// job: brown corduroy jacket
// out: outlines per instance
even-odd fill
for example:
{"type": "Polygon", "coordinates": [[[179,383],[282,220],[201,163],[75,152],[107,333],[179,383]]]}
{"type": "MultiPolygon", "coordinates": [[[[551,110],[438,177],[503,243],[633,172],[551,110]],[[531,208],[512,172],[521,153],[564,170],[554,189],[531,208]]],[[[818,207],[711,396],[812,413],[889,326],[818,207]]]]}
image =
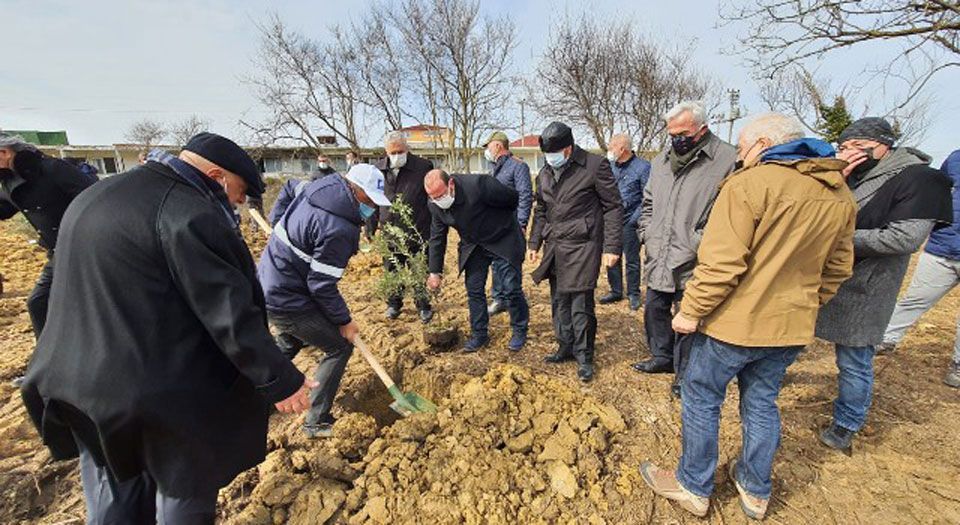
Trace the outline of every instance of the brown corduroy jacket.
{"type": "Polygon", "coordinates": [[[857,206],[840,172],[846,163],[830,157],[793,161],[766,162],[734,173],[724,182],[706,226],[698,254],[698,264],[687,286],[681,305],[683,316],[702,321],[699,331],[713,338],[734,345],[760,347],[805,345],[812,342],[818,309],[833,297],[842,282],[851,275],[854,258],[852,242],[857,206]]]}

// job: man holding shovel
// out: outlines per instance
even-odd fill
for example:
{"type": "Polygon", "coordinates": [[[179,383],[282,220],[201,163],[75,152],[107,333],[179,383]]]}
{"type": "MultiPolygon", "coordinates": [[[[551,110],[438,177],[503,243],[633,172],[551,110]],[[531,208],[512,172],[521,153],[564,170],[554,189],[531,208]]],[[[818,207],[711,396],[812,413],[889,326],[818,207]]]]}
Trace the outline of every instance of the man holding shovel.
{"type": "Polygon", "coordinates": [[[345,177],[331,176],[313,180],[296,196],[276,223],[271,237],[258,266],[258,272],[264,291],[269,320],[280,332],[276,340],[284,353],[291,359],[307,344],[320,348],[326,354],[316,370],[315,378],[320,387],[311,392],[311,406],[303,430],[309,438],[332,436],[333,418],[330,411],[359,331],[337,286],[350,258],[358,252],[361,229],[365,220],[373,214],[376,206],[389,206],[390,202],[384,193],[384,179],[382,173],[370,164],[359,164],[352,167],[345,177]]]}
{"type": "Polygon", "coordinates": [[[486,302],[485,292],[488,270],[496,260],[506,263],[499,273],[501,285],[508,299],[507,303],[513,334],[508,346],[511,351],[519,351],[525,345],[529,318],[529,309],[521,287],[521,267],[524,256],[524,238],[517,218],[518,192],[487,175],[449,175],[438,168],[427,173],[423,184],[428,196],[432,222],[428,253],[430,274],[427,283],[428,289],[435,290],[441,286],[448,231],[451,226],[457,229],[461,237],[458,268],[465,276],[472,337],[464,344],[463,352],[475,352],[489,344],[488,326],[489,318],[486,302]]]}

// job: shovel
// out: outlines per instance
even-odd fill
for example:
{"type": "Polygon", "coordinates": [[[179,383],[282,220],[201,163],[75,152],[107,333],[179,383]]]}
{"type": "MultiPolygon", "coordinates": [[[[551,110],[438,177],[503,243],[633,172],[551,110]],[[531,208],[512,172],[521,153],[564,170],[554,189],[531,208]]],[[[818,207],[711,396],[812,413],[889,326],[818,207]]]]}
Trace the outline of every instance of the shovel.
{"type": "Polygon", "coordinates": [[[379,363],[369,350],[358,334],[354,341],[355,345],[384,384],[395,401],[389,407],[402,416],[405,417],[415,413],[435,413],[438,409],[432,402],[413,392],[402,392],[379,363]]]}
{"type": "Polygon", "coordinates": [[[250,215],[261,229],[265,232],[268,237],[272,234],[273,229],[257,209],[249,208],[248,211],[250,215]]]}

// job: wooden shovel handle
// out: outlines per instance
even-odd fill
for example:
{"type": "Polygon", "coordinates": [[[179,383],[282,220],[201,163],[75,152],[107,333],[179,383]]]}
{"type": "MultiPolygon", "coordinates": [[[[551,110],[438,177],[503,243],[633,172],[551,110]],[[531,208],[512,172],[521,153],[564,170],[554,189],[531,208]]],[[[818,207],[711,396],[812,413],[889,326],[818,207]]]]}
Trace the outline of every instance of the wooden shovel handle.
{"type": "Polygon", "coordinates": [[[272,233],[273,229],[260,213],[259,211],[253,208],[247,208],[250,215],[258,225],[268,236],[272,233]]]}
{"type": "Polygon", "coordinates": [[[386,371],[372,354],[359,335],[357,335],[354,340],[354,344],[355,346],[373,369],[388,389],[392,388],[396,385],[394,382],[386,371]]]}

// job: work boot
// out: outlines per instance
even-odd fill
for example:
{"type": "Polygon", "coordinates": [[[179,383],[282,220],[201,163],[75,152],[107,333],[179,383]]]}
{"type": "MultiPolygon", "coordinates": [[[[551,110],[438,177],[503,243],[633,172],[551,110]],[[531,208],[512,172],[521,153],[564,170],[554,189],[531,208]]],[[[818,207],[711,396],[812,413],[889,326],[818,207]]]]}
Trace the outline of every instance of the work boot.
{"type": "Polygon", "coordinates": [[[673,471],[664,470],[649,462],[643,462],[639,469],[645,483],[658,495],[677,502],[684,509],[699,517],[705,517],[709,509],[709,498],[701,497],[690,492],[679,483],[673,471]]]}
{"type": "Polygon", "coordinates": [[[476,352],[487,345],[490,341],[489,337],[485,335],[484,336],[472,335],[464,344],[462,351],[465,353],[472,353],[476,352]]]}
{"type": "Polygon", "coordinates": [[[428,308],[419,310],[419,315],[420,319],[423,324],[428,324],[432,319],[434,314],[432,308],[428,308]]]}
{"type": "Polygon", "coordinates": [[[668,360],[656,358],[651,358],[634,364],[631,366],[638,372],[653,374],[664,373],[674,373],[673,363],[668,360]]]}
{"type": "Polygon", "coordinates": [[[308,439],[325,438],[329,438],[333,436],[333,427],[336,421],[336,420],[332,415],[326,414],[328,415],[321,416],[316,423],[305,423],[303,426],[304,433],[308,439]]]}
{"type": "Polygon", "coordinates": [[[642,301],[639,295],[631,295],[629,297],[630,311],[638,311],[642,305],[642,301]]]}
{"type": "Polygon", "coordinates": [[[524,347],[526,343],[527,335],[523,333],[514,332],[508,344],[508,349],[513,352],[516,352],[520,350],[524,347]]]}
{"type": "Polygon", "coordinates": [[[395,306],[391,305],[387,307],[385,314],[389,320],[395,320],[400,316],[401,312],[400,308],[395,306]]]}
{"type": "Polygon", "coordinates": [[[492,317],[500,313],[508,311],[504,304],[497,300],[493,300],[488,307],[488,315],[492,317]]]}
{"type": "Polygon", "coordinates": [[[615,294],[611,292],[599,298],[598,302],[603,305],[610,304],[623,300],[623,296],[619,294],[615,294]]]}
{"type": "Polygon", "coordinates": [[[949,369],[947,374],[944,379],[944,383],[949,386],[955,388],[960,388],[960,362],[952,362],[949,369]]]}
{"type": "Polygon", "coordinates": [[[544,362],[554,364],[576,360],[571,351],[566,350],[562,349],[558,349],[556,352],[545,357],[544,362]]]}
{"type": "Polygon", "coordinates": [[[728,472],[730,478],[733,482],[739,494],[739,498],[741,509],[748,518],[755,520],[763,520],[769,503],[769,499],[764,499],[751,494],[742,487],[737,479],[736,475],[738,459],[734,459],[729,465],[728,472]]]}
{"type": "Polygon", "coordinates": [[[594,367],[592,363],[580,363],[577,374],[580,381],[584,383],[588,383],[593,380],[594,374],[594,367]]]}
{"type": "Polygon", "coordinates": [[[890,343],[884,342],[875,346],[875,355],[887,355],[893,352],[896,347],[896,343],[890,343]]]}
{"type": "Polygon", "coordinates": [[[852,439],[856,432],[840,426],[833,422],[830,426],[825,429],[818,435],[821,442],[828,447],[848,453],[850,452],[852,445],[852,439]]]}

